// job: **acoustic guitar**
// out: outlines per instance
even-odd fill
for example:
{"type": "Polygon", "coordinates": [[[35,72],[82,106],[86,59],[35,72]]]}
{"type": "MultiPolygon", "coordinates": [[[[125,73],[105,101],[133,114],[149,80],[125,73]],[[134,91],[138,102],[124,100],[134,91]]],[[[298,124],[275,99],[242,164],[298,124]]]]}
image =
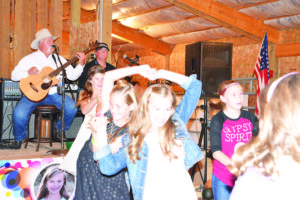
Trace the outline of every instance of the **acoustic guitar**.
{"type": "MultiPolygon", "coordinates": [[[[19,85],[20,89],[26,97],[32,101],[36,102],[40,101],[46,97],[51,86],[59,84],[59,80],[55,77],[61,72],[62,68],[60,67],[55,70],[53,70],[53,68],[47,66],[42,69],[40,73],[35,75],[31,75],[25,78],[21,79],[19,85]]],[[[97,48],[99,45],[98,41],[91,43],[88,48],[83,51],[85,54],[92,50],[97,48]]],[[[62,67],[65,68],[69,66],[71,64],[79,60],[77,56],[75,56],[65,63],[62,67]]]]}

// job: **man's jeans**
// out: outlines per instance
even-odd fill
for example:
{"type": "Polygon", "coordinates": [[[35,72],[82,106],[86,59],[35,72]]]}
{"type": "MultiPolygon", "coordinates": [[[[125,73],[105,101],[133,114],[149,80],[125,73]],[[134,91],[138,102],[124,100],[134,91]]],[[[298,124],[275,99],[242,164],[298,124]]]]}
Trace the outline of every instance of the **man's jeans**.
{"type": "MultiPolygon", "coordinates": [[[[28,122],[30,118],[30,116],[34,109],[39,105],[53,105],[57,107],[60,111],[62,108],[62,96],[55,93],[56,94],[49,95],[42,101],[37,103],[30,101],[27,97],[23,96],[13,111],[13,134],[16,142],[17,141],[21,141],[25,139],[27,134],[26,133],[28,126],[28,122]]],[[[73,99],[66,95],[65,96],[65,103],[64,116],[65,126],[64,130],[67,130],[70,126],[73,120],[73,119],[77,112],[77,108],[73,99]]],[[[61,121],[60,119],[57,123],[56,128],[61,131],[61,121]]]]}

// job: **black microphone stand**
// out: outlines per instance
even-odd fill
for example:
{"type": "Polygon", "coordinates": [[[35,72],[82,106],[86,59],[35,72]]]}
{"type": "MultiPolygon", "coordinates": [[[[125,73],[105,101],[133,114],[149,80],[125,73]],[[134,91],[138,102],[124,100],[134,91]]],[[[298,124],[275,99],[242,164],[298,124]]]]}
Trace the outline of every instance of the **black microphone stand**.
{"type": "Polygon", "coordinates": [[[203,109],[204,113],[204,118],[202,118],[199,120],[203,122],[202,123],[201,131],[198,143],[198,145],[201,149],[202,142],[202,138],[203,140],[204,138],[203,147],[205,151],[204,170],[204,174],[203,176],[199,165],[197,162],[194,166],[193,165],[191,176],[192,180],[194,180],[194,176],[196,172],[196,167],[198,168],[202,182],[204,184],[200,185],[200,191],[202,192],[207,181],[207,160],[208,156],[207,145],[207,129],[208,121],[207,110],[208,112],[207,98],[204,97],[204,105],[201,105],[200,108],[203,109]]]}
{"type": "Polygon", "coordinates": [[[65,124],[64,120],[65,102],[65,83],[64,81],[66,77],[66,72],[60,59],[59,54],[56,47],[54,47],[55,52],[57,56],[58,60],[59,61],[62,72],[62,84],[61,88],[62,96],[62,101],[61,118],[61,149],[56,150],[52,150],[52,154],[57,155],[66,155],[68,151],[65,149],[64,148],[64,132],[65,124]]]}

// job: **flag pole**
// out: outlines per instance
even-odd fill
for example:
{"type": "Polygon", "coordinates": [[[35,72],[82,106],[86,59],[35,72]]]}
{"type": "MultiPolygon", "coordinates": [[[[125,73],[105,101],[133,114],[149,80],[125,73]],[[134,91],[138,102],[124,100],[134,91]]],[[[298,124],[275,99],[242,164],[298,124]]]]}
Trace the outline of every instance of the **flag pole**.
{"type": "MultiPolygon", "coordinates": [[[[267,34],[268,28],[267,28],[264,35],[262,42],[263,43],[265,35],[267,34]]],[[[252,76],[253,78],[255,75],[254,70],[252,76]]],[[[261,43],[261,45],[262,45],[262,44],[261,43]]]]}

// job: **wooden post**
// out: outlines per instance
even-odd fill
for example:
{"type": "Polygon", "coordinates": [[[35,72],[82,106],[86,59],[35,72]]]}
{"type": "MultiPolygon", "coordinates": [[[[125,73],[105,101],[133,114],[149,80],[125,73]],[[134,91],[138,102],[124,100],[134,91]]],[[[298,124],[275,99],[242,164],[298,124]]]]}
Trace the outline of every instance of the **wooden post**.
{"type": "Polygon", "coordinates": [[[0,65],[1,66],[0,71],[0,78],[10,78],[10,52],[10,30],[9,26],[10,22],[10,1],[5,0],[7,1],[1,1],[0,4],[0,11],[1,15],[0,26],[0,65]]]}
{"type": "MultiPolygon", "coordinates": [[[[112,36],[112,0],[101,0],[99,5],[99,2],[98,5],[97,12],[98,20],[100,21],[97,21],[99,29],[98,27],[98,30],[99,32],[98,37],[98,41],[107,43],[107,44],[111,50],[112,36]]],[[[107,62],[111,63],[111,51],[109,51],[107,62]]]]}
{"type": "Polygon", "coordinates": [[[74,27],[78,26],[80,24],[81,6],[80,8],[81,2],[81,0],[71,0],[71,26],[74,27]]]}
{"type": "Polygon", "coordinates": [[[165,55],[165,69],[170,70],[170,55],[165,55]]]}
{"type": "Polygon", "coordinates": [[[38,31],[43,28],[48,28],[48,0],[38,0],[37,3],[37,31],[38,31]]]}
{"type": "Polygon", "coordinates": [[[62,24],[63,8],[63,4],[62,0],[51,0],[50,14],[49,25],[49,30],[53,36],[61,36],[56,40],[55,44],[61,49],[62,45],[62,24]]]}
{"type": "Polygon", "coordinates": [[[275,44],[270,44],[269,42],[269,60],[270,58],[269,63],[272,65],[268,67],[270,68],[268,69],[273,70],[273,78],[270,80],[274,80],[277,79],[280,75],[280,68],[279,59],[280,58],[276,57],[276,53],[277,45],[275,44]]]}
{"type": "Polygon", "coordinates": [[[32,52],[31,45],[32,40],[31,35],[32,37],[31,28],[31,21],[30,10],[29,8],[30,2],[26,1],[16,1],[15,4],[15,16],[14,33],[14,37],[13,35],[14,40],[13,45],[14,43],[13,50],[13,55],[14,53],[13,60],[13,67],[17,65],[21,58],[28,54],[32,52]]]}

